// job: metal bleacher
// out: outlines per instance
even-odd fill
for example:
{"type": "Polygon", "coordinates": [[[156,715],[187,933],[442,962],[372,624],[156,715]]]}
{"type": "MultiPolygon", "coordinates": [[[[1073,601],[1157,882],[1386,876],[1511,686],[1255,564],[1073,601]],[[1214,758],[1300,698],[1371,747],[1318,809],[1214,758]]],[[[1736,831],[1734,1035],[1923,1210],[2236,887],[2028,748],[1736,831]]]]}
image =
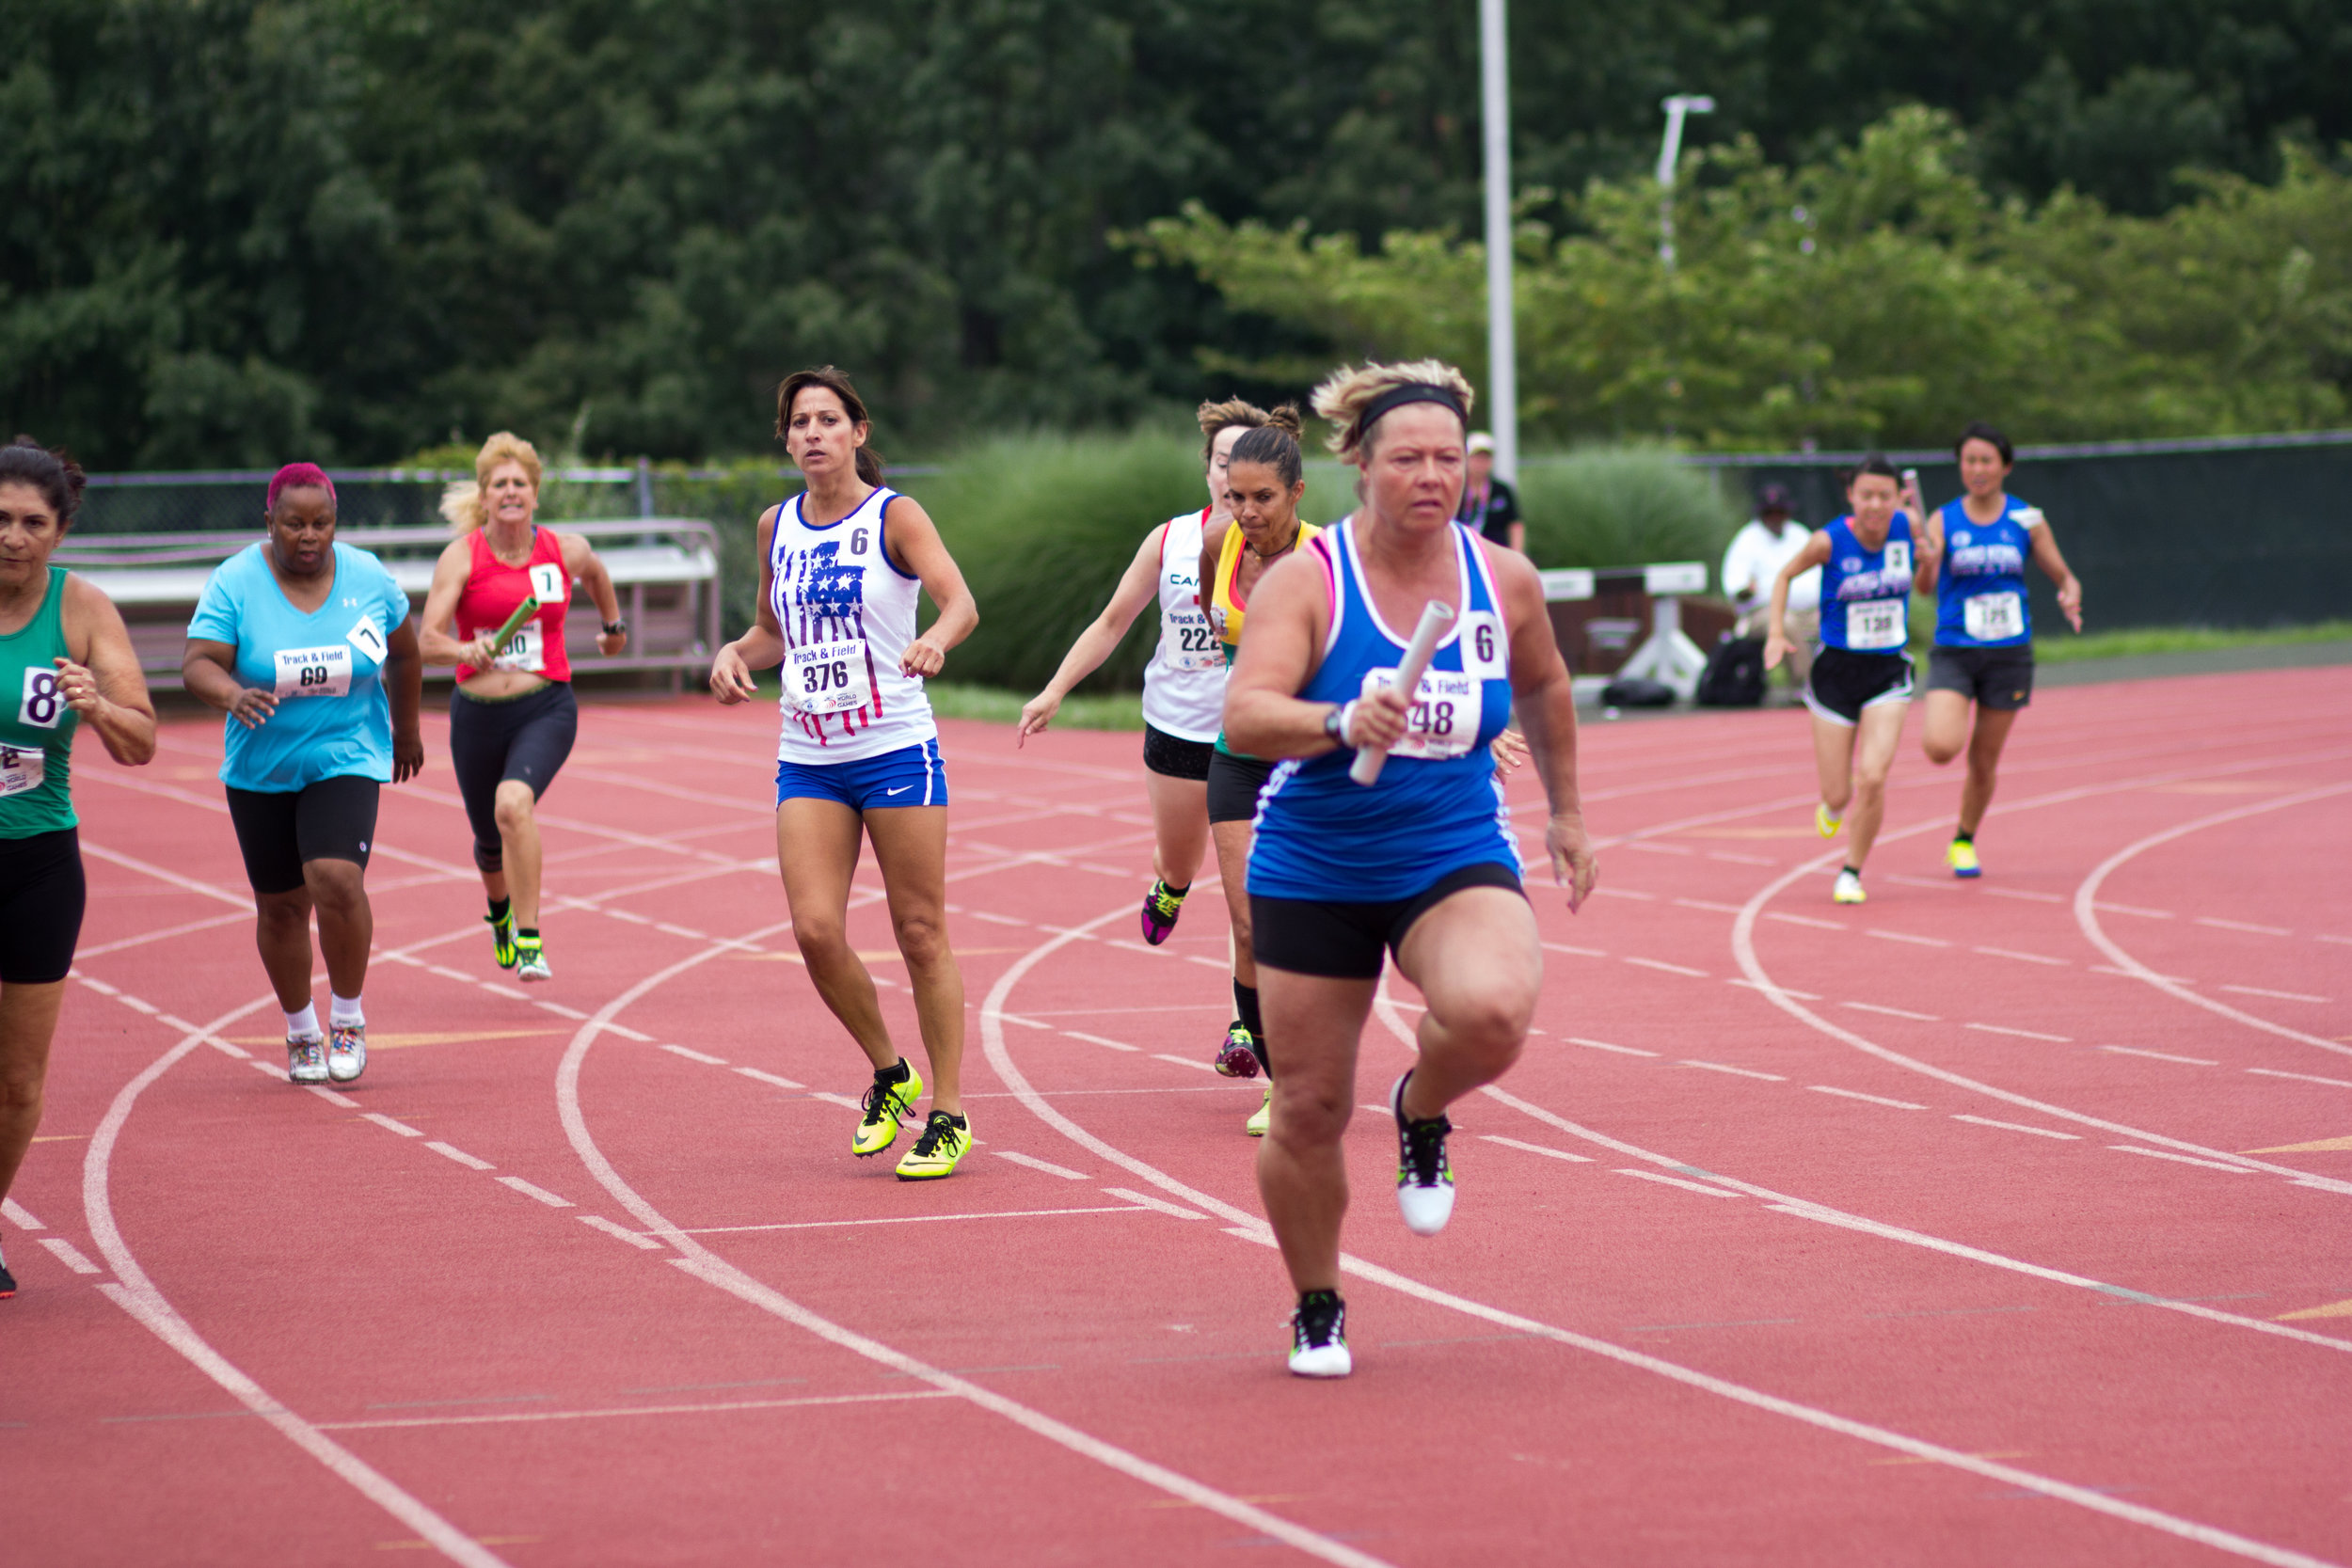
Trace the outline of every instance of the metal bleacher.
{"type": "MultiPolygon", "coordinates": [[[[630,632],[628,652],[606,659],[594,649],[598,620],[584,590],[576,587],[571,604],[583,612],[566,616],[565,644],[578,673],[668,672],[674,689],[707,668],[720,641],[719,541],[712,524],[687,518],[562,521],[562,531],[585,536],[594,546],[613,579],[630,632]]],[[[150,686],[178,689],[188,621],[215,567],[260,537],[241,532],[101,534],[71,539],[52,557],[103,590],[121,610],[150,686]]],[[[420,527],[338,531],[338,542],[377,554],[420,611],[439,553],[452,537],[444,528],[420,527]]],[[[427,680],[450,680],[453,669],[427,667],[427,680]]]]}

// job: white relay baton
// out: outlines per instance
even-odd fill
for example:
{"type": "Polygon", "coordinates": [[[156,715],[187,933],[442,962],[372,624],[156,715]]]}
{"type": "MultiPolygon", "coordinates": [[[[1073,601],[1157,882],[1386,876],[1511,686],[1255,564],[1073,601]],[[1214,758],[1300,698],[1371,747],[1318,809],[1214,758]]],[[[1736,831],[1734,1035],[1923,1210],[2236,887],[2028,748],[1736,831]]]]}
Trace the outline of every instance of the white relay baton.
{"type": "MultiPolygon", "coordinates": [[[[1397,671],[1393,688],[1410,704],[1436,647],[1455,617],[1453,610],[1439,600],[1427,602],[1397,671]]],[[[1375,783],[1381,772],[1387,756],[1385,749],[1367,746],[1359,749],[1348,773],[1356,784],[1368,787],[1375,783]]]]}

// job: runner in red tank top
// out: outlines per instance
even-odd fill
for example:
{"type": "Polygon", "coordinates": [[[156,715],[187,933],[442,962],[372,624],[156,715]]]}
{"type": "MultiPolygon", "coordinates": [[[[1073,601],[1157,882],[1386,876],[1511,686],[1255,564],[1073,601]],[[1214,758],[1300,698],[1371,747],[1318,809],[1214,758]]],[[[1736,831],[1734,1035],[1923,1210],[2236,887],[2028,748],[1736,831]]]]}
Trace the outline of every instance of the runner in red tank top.
{"type": "Polygon", "coordinates": [[[627,630],[609,573],[584,538],[535,526],[541,464],[532,444],[502,432],[487,440],[476,460],[474,483],[452,485],[442,509],[461,533],[439,557],[422,616],[421,643],[427,664],[455,664],[458,686],[451,705],[451,756],[474,837],[474,859],[484,879],[497,962],[525,981],[551,979],[540,934],[541,854],[534,807],[569,753],[579,722],[563,628],[574,581],[585,586],[602,619],[596,647],[609,657],[626,647],[627,630]],[[498,649],[490,645],[498,630],[527,597],[537,597],[541,607],[498,649]]]}

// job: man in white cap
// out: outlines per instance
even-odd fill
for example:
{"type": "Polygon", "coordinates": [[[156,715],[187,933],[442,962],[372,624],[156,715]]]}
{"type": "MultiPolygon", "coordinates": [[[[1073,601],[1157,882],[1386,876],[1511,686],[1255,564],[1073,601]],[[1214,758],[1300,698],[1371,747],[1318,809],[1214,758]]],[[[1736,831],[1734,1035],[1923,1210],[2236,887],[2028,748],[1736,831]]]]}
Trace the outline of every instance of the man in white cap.
{"type": "MultiPolygon", "coordinates": [[[[1772,585],[1783,564],[1803,547],[1810,531],[1793,518],[1793,502],[1788,491],[1778,483],[1767,483],[1758,490],[1756,515],[1733,539],[1722,564],[1721,588],[1741,612],[1734,635],[1758,638],[1766,631],[1772,585]]],[[[1793,646],[1787,662],[1794,689],[1805,688],[1819,630],[1820,568],[1815,568],[1792,579],[1784,620],[1793,646]]]]}
{"type": "Polygon", "coordinates": [[[1525,554],[1525,530],[1511,485],[1492,476],[1494,442],[1490,433],[1471,433],[1468,444],[1468,477],[1457,519],[1495,543],[1525,554]]]}

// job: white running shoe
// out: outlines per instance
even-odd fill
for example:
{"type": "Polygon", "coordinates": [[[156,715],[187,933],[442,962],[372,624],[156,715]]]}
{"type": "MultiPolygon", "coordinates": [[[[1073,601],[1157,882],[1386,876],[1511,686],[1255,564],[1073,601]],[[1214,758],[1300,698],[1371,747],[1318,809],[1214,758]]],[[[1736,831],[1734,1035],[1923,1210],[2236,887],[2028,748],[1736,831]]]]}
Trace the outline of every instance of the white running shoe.
{"type": "Polygon", "coordinates": [[[1397,1180],[1400,1208],[1407,1227],[1417,1235],[1431,1236],[1442,1231],[1451,1217],[1455,1194],[1447,1154],[1446,1138],[1453,1129],[1444,1116],[1425,1121],[1408,1121],[1403,1108],[1403,1094],[1411,1075],[1409,1071],[1391,1087],[1391,1107],[1400,1137],[1400,1164],[1397,1180]]]}
{"type": "Polygon", "coordinates": [[[364,1024],[331,1027],[327,1042],[326,1055],[327,1076],[335,1083],[347,1084],[357,1080],[364,1070],[367,1059],[364,1024]]]}
{"type": "Polygon", "coordinates": [[[517,961],[514,971],[517,979],[526,982],[548,981],[553,976],[545,954],[543,942],[538,938],[518,939],[516,942],[517,961]]]}
{"type": "Polygon", "coordinates": [[[325,1041],[319,1036],[291,1037],[287,1038],[289,1082],[298,1085],[320,1085],[328,1082],[329,1072],[325,1041]]]}
{"type": "Polygon", "coordinates": [[[1858,905],[1867,902],[1867,895],[1858,874],[1851,868],[1841,868],[1834,883],[1833,901],[1840,905],[1858,905]]]}
{"type": "Polygon", "coordinates": [[[1329,1379],[1348,1376],[1352,1371],[1352,1356],[1344,1338],[1345,1306],[1335,1291],[1321,1291],[1304,1293],[1292,1318],[1294,1343],[1288,1359],[1289,1371],[1298,1376],[1329,1379]]]}

